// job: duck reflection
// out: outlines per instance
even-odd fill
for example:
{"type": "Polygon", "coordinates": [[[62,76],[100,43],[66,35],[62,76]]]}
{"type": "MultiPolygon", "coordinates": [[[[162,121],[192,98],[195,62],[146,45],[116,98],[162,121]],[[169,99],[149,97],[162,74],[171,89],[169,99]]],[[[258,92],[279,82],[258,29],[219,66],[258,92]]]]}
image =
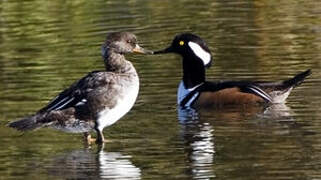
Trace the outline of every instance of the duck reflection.
{"type": "Polygon", "coordinates": [[[127,155],[123,155],[118,152],[107,152],[103,150],[104,146],[100,146],[96,152],[91,149],[87,149],[75,150],[65,154],[60,155],[54,158],[52,164],[49,168],[49,174],[60,177],[70,179],[140,179],[141,175],[141,170],[133,164],[130,160],[131,157],[127,155]]]}
{"type": "Polygon", "coordinates": [[[188,162],[190,163],[189,167],[191,167],[190,172],[193,178],[210,178],[215,177],[212,167],[214,159],[215,152],[213,135],[214,131],[213,127],[209,123],[203,122],[203,123],[199,121],[198,114],[196,110],[192,109],[178,109],[178,116],[181,126],[181,133],[180,133],[184,140],[186,145],[185,149],[188,155],[188,162]]]}
{"type": "Polygon", "coordinates": [[[263,119],[272,119],[277,121],[280,120],[293,120],[293,113],[290,107],[289,108],[286,104],[280,103],[282,104],[274,104],[267,106],[230,106],[222,108],[209,109],[205,109],[199,110],[200,111],[194,113],[193,118],[193,119],[198,118],[195,114],[202,114],[203,117],[215,117],[220,119],[231,120],[241,120],[254,118],[258,120],[263,119]]]}
{"type": "Polygon", "coordinates": [[[282,104],[274,104],[265,108],[264,108],[263,112],[258,114],[258,118],[259,117],[265,118],[263,117],[270,118],[284,118],[293,120],[293,116],[292,115],[293,113],[290,107],[289,108],[286,104],[280,103],[282,104]]]}
{"type": "Polygon", "coordinates": [[[187,154],[190,170],[190,174],[195,178],[205,178],[207,179],[215,177],[213,166],[215,158],[215,144],[214,129],[215,127],[205,120],[207,117],[223,119],[228,121],[233,120],[244,120],[245,118],[252,117],[256,119],[265,119],[265,118],[283,121],[293,121],[291,109],[284,104],[276,104],[266,107],[244,107],[240,109],[240,107],[235,107],[220,109],[213,109],[205,111],[198,111],[194,109],[190,108],[178,108],[178,118],[181,126],[181,130],[180,134],[185,142],[185,150],[187,154]],[[202,117],[199,115],[202,114],[202,117]]]}

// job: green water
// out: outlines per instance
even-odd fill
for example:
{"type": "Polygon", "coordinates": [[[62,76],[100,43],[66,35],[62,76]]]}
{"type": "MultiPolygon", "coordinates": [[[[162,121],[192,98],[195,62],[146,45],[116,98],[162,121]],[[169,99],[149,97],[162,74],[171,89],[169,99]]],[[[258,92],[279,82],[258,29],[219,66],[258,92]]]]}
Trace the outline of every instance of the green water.
{"type": "Polygon", "coordinates": [[[320,94],[321,82],[321,2],[312,0],[300,1],[255,1],[187,0],[172,1],[166,0],[123,0],[93,1],[77,0],[69,1],[13,0],[7,1],[1,0],[0,8],[0,179],[184,179],[305,179],[321,179],[321,98],[320,94]],[[181,77],[181,66],[180,57],[175,55],[149,56],[128,55],[127,59],[131,60],[139,73],[141,85],[138,99],[132,110],[118,122],[104,131],[106,138],[112,141],[103,148],[95,146],[88,148],[84,147],[81,134],[70,134],[50,129],[44,129],[23,134],[7,127],[7,123],[35,112],[66,87],[92,70],[104,69],[100,53],[100,46],[107,32],[130,31],[137,35],[142,46],[148,49],[159,50],[167,46],[175,35],[182,32],[193,32],[205,39],[213,54],[214,64],[207,72],[207,79],[217,80],[222,79],[279,80],[288,78],[310,67],[314,73],[301,86],[293,91],[285,105],[264,110],[260,108],[232,108],[198,112],[196,116],[186,117],[176,108],[176,90],[181,77]]]}

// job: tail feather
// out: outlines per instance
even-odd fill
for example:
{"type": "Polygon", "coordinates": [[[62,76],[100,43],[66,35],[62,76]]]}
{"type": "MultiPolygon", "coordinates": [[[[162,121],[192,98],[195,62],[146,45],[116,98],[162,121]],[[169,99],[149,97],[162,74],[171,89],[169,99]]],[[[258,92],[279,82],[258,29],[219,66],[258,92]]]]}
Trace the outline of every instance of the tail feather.
{"type": "Polygon", "coordinates": [[[39,128],[43,126],[43,122],[42,124],[39,120],[40,119],[44,116],[41,114],[36,114],[36,115],[24,118],[20,120],[14,121],[8,124],[9,127],[14,128],[20,131],[25,131],[34,130],[39,128]]]}
{"type": "Polygon", "coordinates": [[[296,76],[290,79],[283,82],[283,84],[287,87],[295,87],[301,84],[307,76],[308,76],[312,73],[311,70],[312,69],[309,69],[305,71],[296,75],[296,76]]]}
{"type": "Polygon", "coordinates": [[[298,74],[292,78],[284,81],[274,82],[267,83],[263,83],[259,84],[261,88],[267,92],[272,98],[272,102],[275,103],[284,103],[287,98],[291,92],[293,88],[294,88],[302,83],[305,79],[305,78],[311,74],[311,70],[309,69],[305,71],[298,74]]]}

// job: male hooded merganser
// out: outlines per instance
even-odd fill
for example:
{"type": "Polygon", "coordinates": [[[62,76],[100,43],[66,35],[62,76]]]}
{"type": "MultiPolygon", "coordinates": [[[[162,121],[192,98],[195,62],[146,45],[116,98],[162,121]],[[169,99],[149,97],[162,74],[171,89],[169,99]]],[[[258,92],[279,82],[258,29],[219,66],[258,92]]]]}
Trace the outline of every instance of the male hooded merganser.
{"type": "Polygon", "coordinates": [[[97,136],[96,143],[100,144],[104,142],[103,129],[107,126],[112,125],[128,112],[134,104],[138,95],[139,87],[139,79],[135,69],[131,62],[126,60],[124,54],[131,53],[152,53],[149,51],[145,50],[139,46],[135,35],[128,32],[117,32],[108,34],[105,42],[102,46],[102,51],[105,67],[105,71],[93,71],[86,76],[74,83],[67,89],[62,92],[46,106],[33,115],[10,123],[9,126],[17,129],[23,131],[36,129],[47,126],[51,126],[65,131],[72,132],[84,133],[85,137],[88,142],[93,141],[90,137],[89,132],[93,130],[97,131],[97,136]]]}
{"type": "Polygon", "coordinates": [[[183,78],[179,86],[177,96],[178,104],[182,107],[193,107],[195,108],[213,106],[229,105],[252,104],[256,104],[283,103],[293,88],[301,83],[307,76],[311,74],[311,70],[308,70],[299,74],[292,78],[281,82],[269,82],[257,81],[253,82],[247,81],[231,81],[209,82],[205,80],[205,69],[211,65],[212,59],[210,51],[205,42],[199,37],[193,34],[187,33],[182,33],[184,34],[177,35],[172,42],[171,46],[161,51],[154,52],[154,54],[169,53],[175,53],[180,54],[183,58],[183,78]]]}

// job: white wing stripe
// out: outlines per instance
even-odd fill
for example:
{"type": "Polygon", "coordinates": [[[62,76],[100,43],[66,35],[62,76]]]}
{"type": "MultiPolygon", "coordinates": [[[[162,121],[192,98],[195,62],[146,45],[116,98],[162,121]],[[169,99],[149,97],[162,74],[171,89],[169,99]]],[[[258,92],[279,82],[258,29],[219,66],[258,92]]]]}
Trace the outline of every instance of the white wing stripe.
{"type": "Polygon", "coordinates": [[[65,106],[67,104],[73,100],[75,99],[73,97],[70,99],[62,105],[56,108],[58,110],[59,110],[65,106]]]}
{"type": "Polygon", "coordinates": [[[262,97],[270,102],[272,102],[272,100],[270,96],[262,90],[259,88],[255,86],[251,87],[248,88],[253,91],[262,97]]]}
{"type": "Polygon", "coordinates": [[[75,106],[79,106],[83,105],[88,101],[86,99],[82,99],[82,100],[78,102],[75,106]]]}
{"type": "MultiPolygon", "coordinates": [[[[48,109],[49,111],[54,109],[58,106],[63,103],[65,104],[66,99],[68,102],[68,98],[71,98],[69,97],[65,97],[65,98],[58,102],[50,108],[48,109]]],[[[56,98],[55,97],[55,99],[56,99],[56,98]]],[[[73,101],[73,98],[72,99],[73,101]]],[[[69,100],[69,102],[70,102],[70,101],[69,100]]]]}

